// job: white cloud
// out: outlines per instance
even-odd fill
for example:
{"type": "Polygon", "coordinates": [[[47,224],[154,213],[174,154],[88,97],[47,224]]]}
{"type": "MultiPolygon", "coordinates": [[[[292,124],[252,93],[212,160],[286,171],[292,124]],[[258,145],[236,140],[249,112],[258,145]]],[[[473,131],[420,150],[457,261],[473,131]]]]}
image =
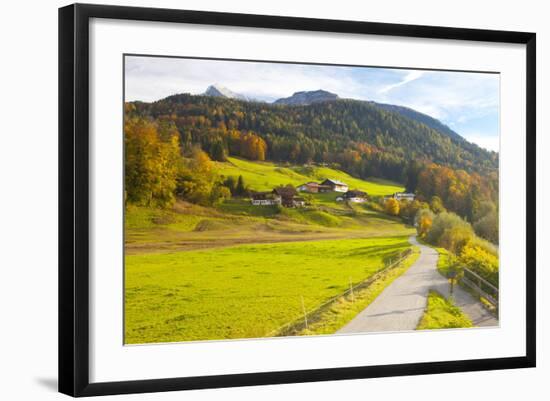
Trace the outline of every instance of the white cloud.
{"type": "Polygon", "coordinates": [[[298,91],[323,89],[334,92],[344,97],[351,96],[349,89],[356,87],[356,83],[350,78],[346,72],[319,66],[295,65],[252,62],[235,62],[189,59],[179,59],[128,57],[126,61],[126,100],[153,101],[173,94],[186,92],[194,94],[203,93],[209,85],[217,82],[231,90],[249,96],[269,100],[274,100],[281,97],[287,97],[298,91]]]}
{"type": "Polygon", "coordinates": [[[380,89],[378,92],[379,93],[383,94],[388,92],[394,89],[416,80],[420,78],[424,75],[423,71],[414,70],[409,72],[402,78],[402,80],[396,83],[388,85],[380,89]]]}

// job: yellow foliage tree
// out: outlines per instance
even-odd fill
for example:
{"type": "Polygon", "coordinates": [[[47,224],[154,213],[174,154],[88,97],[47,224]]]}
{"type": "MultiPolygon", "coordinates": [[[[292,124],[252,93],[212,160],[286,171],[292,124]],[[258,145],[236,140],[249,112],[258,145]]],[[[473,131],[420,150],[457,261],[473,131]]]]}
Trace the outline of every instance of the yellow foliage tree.
{"type": "Polygon", "coordinates": [[[161,131],[165,134],[162,139],[159,134],[159,128],[156,123],[140,118],[130,118],[125,123],[124,131],[125,147],[125,198],[126,202],[143,205],[166,207],[171,205],[175,201],[174,193],[176,186],[176,180],[179,157],[179,142],[177,131],[173,130],[161,131]]]}
{"type": "Polygon", "coordinates": [[[418,232],[421,237],[425,237],[426,235],[429,231],[432,225],[432,220],[429,215],[425,215],[420,218],[418,229],[418,232]]]}
{"type": "Polygon", "coordinates": [[[399,215],[400,207],[399,203],[396,199],[392,198],[388,198],[385,203],[385,212],[389,214],[395,216],[399,215]]]}

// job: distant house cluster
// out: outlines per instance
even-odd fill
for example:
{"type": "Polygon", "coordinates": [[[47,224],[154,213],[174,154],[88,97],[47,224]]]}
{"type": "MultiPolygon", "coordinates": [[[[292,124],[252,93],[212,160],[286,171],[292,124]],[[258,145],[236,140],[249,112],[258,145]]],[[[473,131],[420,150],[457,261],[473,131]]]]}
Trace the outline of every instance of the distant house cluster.
{"type": "Polygon", "coordinates": [[[272,190],[273,191],[261,192],[256,192],[251,194],[251,204],[257,206],[264,206],[281,205],[285,207],[305,207],[305,199],[301,197],[297,196],[297,191],[292,187],[279,187],[272,190]]]}
{"type": "Polygon", "coordinates": [[[332,179],[326,179],[320,183],[314,182],[308,182],[298,186],[295,188],[291,186],[281,187],[274,188],[272,191],[260,192],[255,192],[251,193],[251,204],[257,206],[266,206],[281,205],[285,207],[304,207],[306,203],[303,197],[298,196],[298,192],[310,193],[310,194],[334,192],[344,193],[334,199],[338,202],[343,202],[362,203],[368,201],[368,196],[366,192],[355,190],[349,190],[348,185],[341,181],[332,179]]]}
{"type": "Polygon", "coordinates": [[[328,192],[332,191],[331,187],[327,185],[322,185],[318,183],[314,182],[308,182],[297,187],[297,190],[300,192],[315,193],[319,193],[328,192]]]}

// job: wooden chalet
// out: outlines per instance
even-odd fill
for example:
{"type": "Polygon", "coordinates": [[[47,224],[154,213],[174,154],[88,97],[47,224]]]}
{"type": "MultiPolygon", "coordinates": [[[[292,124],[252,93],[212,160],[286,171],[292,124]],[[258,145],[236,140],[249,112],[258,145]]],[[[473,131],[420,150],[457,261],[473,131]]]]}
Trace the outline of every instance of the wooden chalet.
{"type": "Polygon", "coordinates": [[[341,181],[333,179],[326,179],[320,184],[322,185],[330,187],[332,191],[339,192],[347,192],[349,188],[348,185],[341,181]]]}

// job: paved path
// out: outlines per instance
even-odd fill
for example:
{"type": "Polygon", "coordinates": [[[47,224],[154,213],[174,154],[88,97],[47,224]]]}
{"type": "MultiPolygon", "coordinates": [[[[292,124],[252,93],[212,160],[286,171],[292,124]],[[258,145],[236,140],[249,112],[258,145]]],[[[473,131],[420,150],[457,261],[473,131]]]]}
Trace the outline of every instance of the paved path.
{"type": "MultiPolygon", "coordinates": [[[[449,285],[446,278],[439,274],[436,268],[439,255],[435,249],[418,243],[415,237],[410,237],[409,241],[420,248],[421,253],[418,259],[408,270],[395,280],[366,308],[361,312],[349,323],[337,332],[347,333],[415,330],[426,308],[429,290],[434,289],[447,298],[449,294],[449,285]]],[[[455,303],[472,319],[474,326],[498,326],[498,320],[491,315],[481,304],[468,293],[455,285],[454,296],[455,303]]]]}

